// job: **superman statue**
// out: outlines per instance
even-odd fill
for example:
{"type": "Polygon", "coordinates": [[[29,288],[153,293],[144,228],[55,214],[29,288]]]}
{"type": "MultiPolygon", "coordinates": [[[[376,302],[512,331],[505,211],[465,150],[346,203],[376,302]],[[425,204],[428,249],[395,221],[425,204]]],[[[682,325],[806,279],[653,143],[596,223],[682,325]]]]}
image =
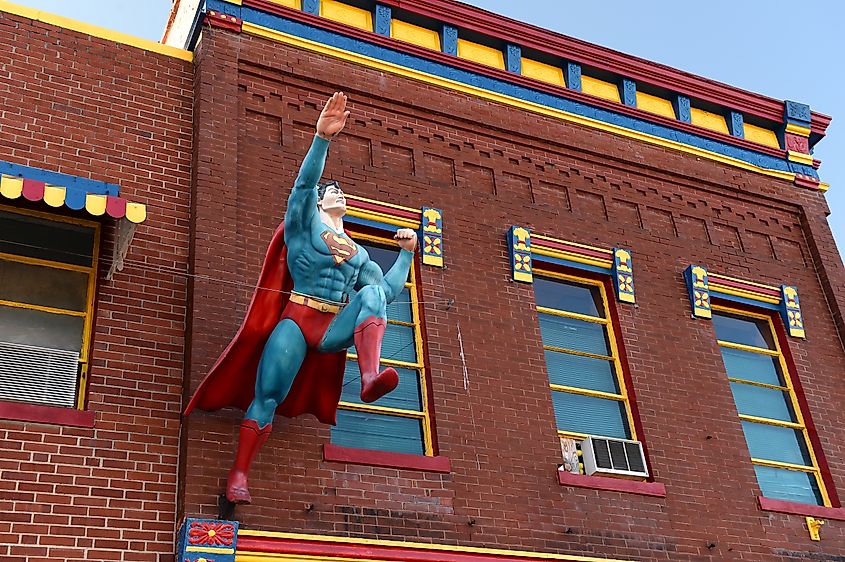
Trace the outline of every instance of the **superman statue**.
{"type": "Polygon", "coordinates": [[[343,129],[349,115],[346,95],[338,91],[327,101],[318,119],[314,140],[303,162],[289,198],[283,222],[270,243],[255,292],[240,329],[197,390],[186,409],[187,415],[195,408],[214,410],[232,405],[245,409],[235,460],[227,481],[225,498],[234,505],[251,503],[247,476],[252,461],[268,437],[275,413],[290,417],[311,412],[323,423],[336,424],[336,408],[341,395],[347,348],[355,344],[361,375],[361,400],[371,403],[394,389],[400,380],[394,368],[378,371],[381,346],[387,323],[386,308],[402,291],[412,263],[418,237],[412,229],[398,229],[394,237],[401,249],[396,262],[385,275],[377,263],[370,260],[366,250],[356,245],[343,231],[343,218],[346,212],[345,196],[337,183],[319,184],[330,140],[343,129]]]}

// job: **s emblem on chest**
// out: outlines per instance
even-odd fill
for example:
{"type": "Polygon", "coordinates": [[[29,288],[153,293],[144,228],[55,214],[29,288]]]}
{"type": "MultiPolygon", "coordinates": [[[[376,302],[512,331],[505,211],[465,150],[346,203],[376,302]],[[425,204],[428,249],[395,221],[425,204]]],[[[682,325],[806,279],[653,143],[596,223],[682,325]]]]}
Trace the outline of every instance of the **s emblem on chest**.
{"type": "Polygon", "coordinates": [[[357,245],[350,239],[343,235],[339,235],[329,231],[324,231],[320,236],[327,246],[335,262],[336,266],[354,257],[358,252],[357,245]]]}

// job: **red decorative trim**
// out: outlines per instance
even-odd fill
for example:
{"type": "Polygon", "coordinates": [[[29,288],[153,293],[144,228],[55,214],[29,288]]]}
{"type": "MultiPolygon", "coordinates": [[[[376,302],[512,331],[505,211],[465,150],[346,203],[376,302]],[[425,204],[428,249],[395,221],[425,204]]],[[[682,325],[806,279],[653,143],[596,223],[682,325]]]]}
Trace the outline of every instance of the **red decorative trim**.
{"type": "Polygon", "coordinates": [[[401,453],[397,453],[351,448],[330,444],[323,444],[323,461],[363,465],[444,473],[451,473],[451,468],[450,458],[442,456],[426,456],[401,453]]]}
{"type": "MultiPolygon", "coordinates": [[[[786,151],[774,148],[663,116],[566,88],[550,84],[507,71],[498,69],[481,64],[349,26],[324,18],[275,4],[268,4],[259,0],[243,0],[243,5],[252,7],[290,19],[313,25],[395,50],[436,61],[444,64],[548,93],[669,127],[728,144],[737,146],[782,159],[787,159],[786,151]]],[[[780,109],[779,117],[774,121],[783,122],[783,103],[778,101],[780,109]]],[[[727,104],[725,100],[715,101],[721,106],[727,104]]],[[[698,95],[692,95],[698,99],[705,99],[698,95]]],[[[550,49],[539,49],[550,53],[550,49]]],[[[388,2],[395,5],[395,0],[388,2]]],[[[467,28],[460,23],[459,27],[467,28]]],[[[678,91],[675,87],[669,90],[678,91]]],[[[408,9],[403,3],[402,8],[408,9]]]]}
{"type": "Polygon", "coordinates": [[[770,511],[798,515],[845,521],[845,508],[841,508],[827,507],[786,501],[767,498],[760,496],[758,499],[759,508],[764,511],[770,511]]]}
{"type": "Polygon", "coordinates": [[[206,15],[206,22],[210,24],[213,27],[231,30],[240,33],[242,30],[242,20],[239,18],[212,10],[209,10],[206,15]]]}
{"type": "Polygon", "coordinates": [[[93,411],[83,411],[67,408],[0,401],[0,419],[67,426],[94,428],[95,416],[93,411]]]}
{"type": "Polygon", "coordinates": [[[755,285],[744,283],[740,281],[725,278],[715,273],[709,273],[709,282],[712,286],[714,283],[731,287],[758,294],[771,296],[780,299],[781,297],[780,291],[776,288],[766,288],[755,285]]]}
{"type": "Polygon", "coordinates": [[[794,183],[796,186],[813,190],[819,190],[820,183],[819,179],[813,177],[800,174],[795,175],[794,183]]]}
{"type": "MultiPolygon", "coordinates": [[[[665,88],[701,100],[709,101],[723,107],[735,109],[780,123],[784,123],[784,105],[783,101],[750,92],[653,62],[576,39],[467,5],[449,0],[383,0],[384,4],[429,17],[437,21],[447,22],[460,28],[474,31],[509,42],[609,71],[622,76],[665,88]]],[[[823,136],[831,118],[813,111],[811,117],[812,131],[823,136]]]]}
{"type": "Polygon", "coordinates": [[[580,475],[558,470],[559,483],[564,486],[568,486],[601,490],[614,491],[657,497],[666,497],[666,492],[665,487],[662,483],[634,481],[609,477],[580,475]]]}
{"type": "Polygon", "coordinates": [[[398,217],[407,218],[416,221],[421,221],[421,215],[419,210],[410,211],[372,202],[365,201],[347,194],[348,207],[358,209],[367,210],[398,217]]]}
{"type": "Polygon", "coordinates": [[[613,258],[613,251],[609,249],[593,248],[586,248],[570,244],[563,241],[556,241],[532,237],[532,248],[548,248],[561,250],[567,252],[604,260],[608,260],[612,262],[613,258]]]}
{"type": "MultiPolygon", "coordinates": [[[[583,556],[515,551],[493,550],[475,547],[462,550],[460,546],[429,544],[425,545],[411,544],[404,544],[397,541],[386,541],[382,544],[345,542],[341,536],[338,541],[284,537],[272,536],[255,536],[251,534],[238,534],[237,552],[256,552],[272,554],[286,554],[298,556],[315,556],[325,560],[330,560],[334,558],[415,562],[522,562],[584,560],[583,556]]],[[[611,562],[617,559],[607,559],[611,562]]]]}

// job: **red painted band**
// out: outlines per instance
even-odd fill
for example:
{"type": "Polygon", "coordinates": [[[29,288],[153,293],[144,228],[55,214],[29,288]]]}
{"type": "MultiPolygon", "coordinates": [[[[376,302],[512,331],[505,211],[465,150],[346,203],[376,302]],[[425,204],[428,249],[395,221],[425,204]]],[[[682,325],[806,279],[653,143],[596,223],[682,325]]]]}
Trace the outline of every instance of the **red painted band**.
{"type": "Polygon", "coordinates": [[[351,448],[330,444],[323,444],[323,461],[403,469],[443,473],[451,473],[451,468],[450,458],[442,456],[426,456],[401,453],[397,453],[351,448]]]}
{"type": "Polygon", "coordinates": [[[68,408],[0,401],[0,419],[37,423],[88,428],[94,428],[95,414],[91,411],[82,411],[68,408]]]}
{"type": "Polygon", "coordinates": [[[367,210],[398,217],[406,218],[417,221],[420,221],[420,212],[413,212],[368,202],[357,199],[353,197],[349,198],[350,203],[349,208],[367,210]]]}
{"type": "Polygon", "coordinates": [[[552,85],[517,74],[484,65],[443,53],[362,30],[296,10],[258,0],[242,0],[245,6],[255,7],[286,18],[321,27],[325,29],[403,52],[504,81],[518,84],[529,88],[623,114],[697,135],[783,159],[787,157],[786,151],[777,149],[666,117],[562,87],[552,85]]]}
{"type": "Polygon", "coordinates": [[[530,562],[541,558],[517,554],[505,555],[494,553],[481,553],[431,548],[427,549],[410,546],[374,545],[370,544],[362,545],[314,540],[310,541],[295,539],[272,537],[260,537],[241,535],[238,539],[237,552],[256,552],[280,554],[307,555],[317,556],[323,559],[340,558],[397,561],[406,562],[501,562],[505,560],[515,562],[530,562]]]}
{"type": "Polygon", "coordinates": [[[606,260],[613,260],[613,250],[590,249],[571,245],[565,243],[540,239],[532,239],[532,248],[546,248],[562,250],[571,253],[606,260]]]}
{"type": "Polygon", "coordinates": [[[845,521],[845,508],[837,508],[820,506],[786,501],[767,498],[761,496],[757,498],[760,510],[777,512],[798,515],[845,521]]]}
{"type": "Polygon", "coordinates": [[[781,294],[777,289],[769,289],[729,279],[724,278],[716,274],[709,274],[709,283],[711,284],[716,283],[735,288],[755,293],[772,296],[780,298],[781,294]]]}
{"type": "Polygon", "coordinates": [[[662,483],[654,482],[645,482],[620,479],[609,477],[580,475],[558,470],[559,481],[560,485],[601,490],[613,491],[657,497],[666,497],[666,491],[665,487],[662,483]]]}

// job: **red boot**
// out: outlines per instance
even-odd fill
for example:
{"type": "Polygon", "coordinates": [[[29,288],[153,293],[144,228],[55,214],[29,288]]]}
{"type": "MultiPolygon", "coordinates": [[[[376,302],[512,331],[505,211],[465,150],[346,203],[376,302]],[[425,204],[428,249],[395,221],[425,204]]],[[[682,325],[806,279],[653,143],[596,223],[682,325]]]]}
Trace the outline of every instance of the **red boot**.
{"type": "Polygon", "coordinates": [[[267,441],[273,425],[269,424],[260,429],[256,421],[245,418],[241,425],[238,447],[234,464],[228,475],[226,491],[226,496],[229,501],[236,504],[251,504],[251,498],[248,488],[248,470],[259,449],[267,441]]]}
{"type": "Polygon", "coordinates": [[[379,373],[379,361],[383,337],[387,324],[385,319],[372,316],[362,322],[356,329],[354,333],[354,341],[358,356],[358,360],[362,383],[361,396],[362,401],[366,403],[374,402],[397,387],[400,380],[395,369],[388,367],[379,373]]]}

